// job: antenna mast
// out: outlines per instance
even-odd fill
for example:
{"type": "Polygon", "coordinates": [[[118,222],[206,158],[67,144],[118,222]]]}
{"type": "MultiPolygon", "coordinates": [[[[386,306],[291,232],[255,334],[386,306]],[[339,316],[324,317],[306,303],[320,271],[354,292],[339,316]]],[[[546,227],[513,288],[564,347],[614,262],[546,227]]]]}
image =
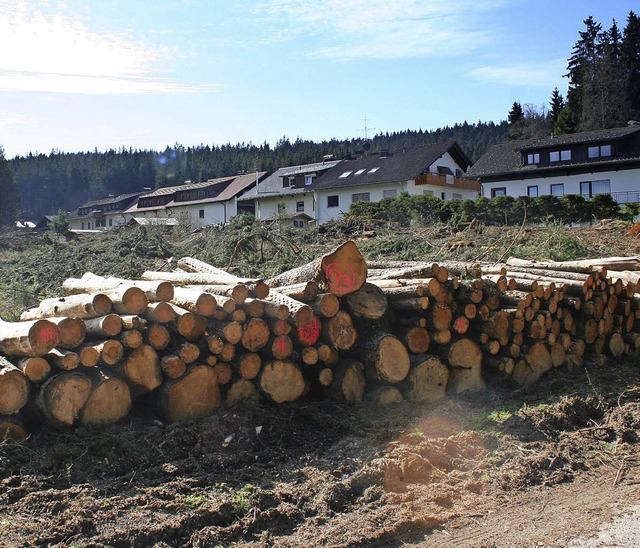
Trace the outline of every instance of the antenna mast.
{"type": "Polygon", "coordinates": [[[368,139],[368,132],[371,130],[373,130],[377,128],[372,128],[367,126],[367,120],[366,111],[365,113],[364,124],[364,128],[359,131],[365,132],[364,133],[365,137],[365,141],[369,140],[368,139]]]}

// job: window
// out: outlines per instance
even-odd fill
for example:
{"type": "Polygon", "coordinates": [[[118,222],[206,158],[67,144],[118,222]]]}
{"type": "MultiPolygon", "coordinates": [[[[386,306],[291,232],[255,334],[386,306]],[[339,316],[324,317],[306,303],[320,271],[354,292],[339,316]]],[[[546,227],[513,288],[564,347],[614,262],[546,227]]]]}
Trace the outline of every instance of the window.
{"type": "Polygon", "coordinates": [[[373,167],[375,168],[371,168],[368,173],[373,173],[377,172],[380,168],[381,167],[373,167]]]}
{"type": "Polygon", "coordinates": [[[457,193],[453,193],[452,195],[452,199],[457,200],[462,200],[462,194],[457,193]]]}
{"type": "Polygon", "coordinates": [[[354,174],[354,176],[360,175],[364,173],[367,170],[365,169],[361,169],[357,170],[354,174]]]}
{"type": "Polygon", "coordinates": [[[600,146],[592,146],[588,147],[588,158],[596,158],[600,157],[611,156],[611,145],[602,145],[600,146]]]}
{"type": "Polygon", "coordinates": [[[364,192],[366,193],[356,193],[352,194],[352,203],[354,203],[360,201],[364,201],[369,202],[370,200],[370,196],[369,192],[364,192]]]}
{"type": "Polygon", "coordinates": [[[446,199],[446,194],[445,192],[441,192],[441,199],[444,200],[446,199]]]}
{"type": "Polygon", "coordinates": [[[580,192],[582,196],[586,199],[592,198],[594,196],[600,194],[610,194],[610,180],[598,180],[596,181],[589,181],[580,183],[580,192]]]}
{"type": "Polygon", "coordinates": [[[293,220],[293,226],[299,228],[304,228],[305,226],[305,222],[302,220],[293,220]]]}
{"type": "Polygon", "coordinates": [[[287,177],[283,177],[283,188],[288,187],[289,187],[289,179],[287,177]]]}
{"type": "Polygon", "coordinates": [[[551,151],[549,155],[549,161],[551,162],[566,161],[571,160],[571,150],[563,150],[559,151],[551,151]]]}
{"type": "Polygon", "coordinates": [[[204,209],[200,209],[199,212],[199,217],[200,219],[204,219],[205,215],[205,211],[204,209]]]}
{"type": "Polygon", "coordinates": [[[113,220],[111,219],[109,219],[109,226],[110,228],[113,224],[113,220]]]}
{"type": "Polygon", "coordinates": [[[538,197],[538,186],[536,185],[534,186],[528,186],[527,189],[527,196],[532,197],[538,197]]]}
{"type": "Polygon", "coordinates": [[[295,176],[289,176],[289,186],[291,187],[295,187],[295,176]]]}
{"type": "Polygon", "coordinates": [[[491,191],[491,197],[493,198],[497,196],[502,196],[506,195],[506,187],[499,187],[497,188],[492,188],[491,191]]]}
{"type": "Polygon", "coordinates": [[[327,207],[329,208],[334,207],[338,207],[339,205],[339,197],[338,195],[334,195],[332,196],[328,196],[327,199],[327,207]]]}
{"type": "Polygon", "coordinates": [[[277,210],[278,214],[282,214],[285,213],[286,209],[286,204],[281,202],[277,204],[277,210]]]}
{"type": "Polygon", "coordinates": [[[306,175],[305,178],[305,186],[308,186],[312,184],[314,180],[315,176],[316,175],[306,175]]]}
{"type": "Polygon", "coordinates": [[[304,201],[300,201],[296,202],[296,211],[299,212],[304,212],[304,201]]]}
{"type": "Polygon", "coordinates": [[[395,189],[390,189],[388,190],[383,190],[383,198],[392,198],[397,196],[397,190],[395,189]]]}
{"type": "Polygon", "coordinates": [[[531,153],[527,155],[527,164],[536,164],[540,163],[540,157],[539,153],[531,153]]]}
{"type": "Polygon", "coordinates": [[[338,177],[341,178],[345,178],[349,176],[352,172],[353,171],[345,171],[338,177]]]}
{"type": "Polygon", "coordinates": [[[551,184],[550,187],[550,194],[552,195],[559,196],[563,196],[564,194],[564,186],[563,182],[558,184],[551,184]]]}
{"type": "Polygon", "coordinates": [[[84,230],[84,223],[81,223],[81,229],[84,230]]]}

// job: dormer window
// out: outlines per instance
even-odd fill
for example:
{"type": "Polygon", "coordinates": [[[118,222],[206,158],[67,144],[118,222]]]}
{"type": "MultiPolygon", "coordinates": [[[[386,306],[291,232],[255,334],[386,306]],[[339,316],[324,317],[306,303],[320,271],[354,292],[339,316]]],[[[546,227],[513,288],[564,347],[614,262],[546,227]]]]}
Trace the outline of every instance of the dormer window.
{"type": "Polygon", "coordinates": [[[531,154],[527,154],[527,163],[528,165],[541,163],[540,162],[540,157],[539,153],[529,153],[531,154]]]}
{"type": "Polygon", "coordinates": [[[571,160],[571,150],[562,150],[558,151],[551,151],[549,154],[549,161],[551,162],[566,161],[571,160]]]}
{"type": "Polygon", "coordinates": [[[598,146],[592,146],[588,147],[588,158],[610,157],[612,153],[611,145],[602,145],[598,146]]]}
{"type": "Polygon", "coordinates": [[[312,184],[314,180],[315,176],[316,175],[306,175],[305,178],[305,186],[308,186],[312,184]]]}

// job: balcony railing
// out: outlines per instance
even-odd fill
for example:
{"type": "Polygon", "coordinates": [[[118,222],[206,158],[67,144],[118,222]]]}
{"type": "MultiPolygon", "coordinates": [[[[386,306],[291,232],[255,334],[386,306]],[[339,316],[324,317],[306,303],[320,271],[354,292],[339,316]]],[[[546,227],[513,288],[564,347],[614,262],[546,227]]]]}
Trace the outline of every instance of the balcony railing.
{"type": "Polygon", "coordinates": [[[612,198],[618,203],[628,203],[632,202],[635,203],[640,202],[640,191],[628,191],[624,192],[615,192],[611,193],[612,198]]]}
{"type": "Polygon", "coordinates": [[[416,185],[431,185],[449,187],[480,192],[481,188],[480,183],[474,180],[465,179],[451,175],[441,175],[434,173],[427,173],[418,177],[415,182],[416,185]]]}

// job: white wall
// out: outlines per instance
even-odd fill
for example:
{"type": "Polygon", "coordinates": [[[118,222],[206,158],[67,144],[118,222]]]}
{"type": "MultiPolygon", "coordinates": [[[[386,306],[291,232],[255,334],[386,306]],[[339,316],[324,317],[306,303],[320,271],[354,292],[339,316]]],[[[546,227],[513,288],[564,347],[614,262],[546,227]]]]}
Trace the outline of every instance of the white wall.
{"type": "Polygon", "coordinates": [[[507,195],[516,197],[528,195],[528,186],[538,186],[538,195],[550,195],[550,184],[564,183],[564,195],[573,194],[580,194],[580,182],[610,179],[610,186],[612,195],[616,193],[631,193],[628,201],[638,201],[634,197],[640,190],[640,170],[626,170],[624,171],[610,171],[587,174],[541,178],[500,182],[483,183],[483,196],[490,198],[492,189],[506,187],[507,195]]]}
{"type": "Polygon", "coordinates": [[[276,218],[278,216],[292,216],[298,213],[302,213],[297,211],[297,202],[304,202],[304,213],[315,219],[316,213],[313,193],[307,192],[285,196],[269,196],[259,197],[256,206],[256,218],[259,220],[267,220],[276,218]],[[279,210],[279,204],[282,204],[283,210],[279,210]]]}
{"type": "Polygon", "coordinates": [[[181,219],[183,215],[188,215],[192,229],[208,225],[225,224],[229,222],[237,213],[236,203],[235,199],[224,202],[220,202],[196,204],[181,206],[171,206],[167,212],[166,216],[181,219]],[[200,217],[200,210],[204,211],[204,218],[200,217]]]}

